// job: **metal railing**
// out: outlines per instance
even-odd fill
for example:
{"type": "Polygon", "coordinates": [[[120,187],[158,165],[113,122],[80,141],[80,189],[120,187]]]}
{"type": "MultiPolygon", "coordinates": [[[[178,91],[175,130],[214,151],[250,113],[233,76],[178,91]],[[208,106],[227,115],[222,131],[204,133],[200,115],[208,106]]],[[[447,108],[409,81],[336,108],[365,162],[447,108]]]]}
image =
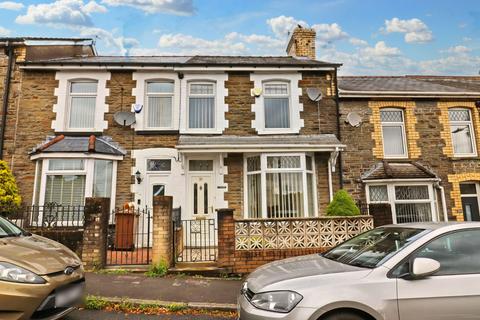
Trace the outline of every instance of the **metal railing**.
{"type": "Polygon", "coordinates": [[[33,228],[37,229],[64,228],[76,228],[83,227],[84,221],[84,214],[85,206],[81,205],[63,205],[55,203],[49,203],[42,206],[33,205],[31,206],[23,206],[13,211],[5,213],[1,215],[25,230],[33,228]]]}

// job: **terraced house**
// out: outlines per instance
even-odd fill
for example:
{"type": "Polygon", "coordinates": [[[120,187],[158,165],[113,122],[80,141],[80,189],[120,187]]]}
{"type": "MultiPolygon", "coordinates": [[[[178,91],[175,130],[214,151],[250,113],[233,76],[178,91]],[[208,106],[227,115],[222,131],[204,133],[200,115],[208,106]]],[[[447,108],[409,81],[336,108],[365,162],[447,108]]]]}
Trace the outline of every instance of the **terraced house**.
{"type": "Polygon", "coordinates": [[[480,77],[336,77],[341,64],[315,60],[315,30],[298,28],[291,34],[286,56],[267,57],[247,56],[184,56],[114,57],[97,55],[93,44],[87,39],[2,38],[0,44],[5,51],[0,60],[1,79],[5,79],[1,155],[10,165],[15,175],[25,203],[41,206],[53,202],[65,205],[83,205],[85,197],[109,197],[112,208],[131,203],[138,207],[151,207],[155,195],[173,196],[173,206],[181,209],[181,220],[216,220],[218,209],[231,208],[237,219],[308,218],[322,216],[335,191],[345,187],[359,202],[367,204],[387,204],[377,218],[385,222],[457,220],[479,220],[480,164],[478,155],[480,127],[479,117],[480,77]]]}

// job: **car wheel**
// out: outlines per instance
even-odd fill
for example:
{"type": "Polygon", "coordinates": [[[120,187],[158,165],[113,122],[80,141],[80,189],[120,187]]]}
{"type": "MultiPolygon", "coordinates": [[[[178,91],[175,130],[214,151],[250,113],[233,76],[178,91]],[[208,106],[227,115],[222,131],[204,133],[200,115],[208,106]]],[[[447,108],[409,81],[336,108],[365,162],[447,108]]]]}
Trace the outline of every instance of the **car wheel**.
{"type": "Polygon", "coordinates": [[[324,318],[321,318],[321,320],[367,320],[370,318],[367,318],[353,312],[343,311],[338,311],[340,312],[336,312],[329,315],[324,318]]]}

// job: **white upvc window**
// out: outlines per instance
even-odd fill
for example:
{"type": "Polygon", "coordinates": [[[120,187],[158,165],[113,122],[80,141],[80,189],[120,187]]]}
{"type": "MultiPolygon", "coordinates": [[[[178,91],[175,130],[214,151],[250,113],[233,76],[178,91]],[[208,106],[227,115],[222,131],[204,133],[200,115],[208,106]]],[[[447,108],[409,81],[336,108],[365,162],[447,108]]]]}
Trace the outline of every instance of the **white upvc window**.
{"type": "Polygon", "coordinates": [[[453,147],[455,156],[476,156],[477,154],[475,138],[475,134],[470,109],[466,108],[453,108],[449,110],[449,115],[450,127],[452,139],[453,147]]]}
{"type": "Polygon", "coordinates": [[[105,118],[105,113],[109,112],[109,107],[106,102],[110,92],[107,86],[107,81],[110,80],[111,72],[103,71],[74,71],[62,70],[56,72],[54,79],[58,81],[58,85],[53,92],[57,102],[53,106],[53,111],[56,115],[51,127],[56,132],[71,132],[100,133],[108,128],[108,122],[105,118]]]}
{"type": "Polygon", "coordinates": [[[105,159],[83,158],[51,158],[38,161],[34,195],[34,205],[42,206],[52,204],[69,207],[84,206],[86,197],[105,197],[111,199],[111,205],[113,208],[115,195],[116,170],[117,164],[115,160],[105,159]]]}
{"type": "Polygon", "coordinates": [[[67,114],[68,120],[67,118],[68,129],[93,130],[95,126],[96,104],[97,97],[98,81],[90,80],[77,80],[69,82],[68,110],[67,114]]]}
{"type": "Polygon", "coordinates": [[[289,129],[291,124],[290,91],[290,85],[288,82],[270,81],[263,83],[264,118],[264,126],[266,130],[271,129],[289,129]]]}
{"type": "Polygon", "coordinates": [[[316,184],[313,155],[301,153],[291,154],[268,154],[246,155],[244,163],[245,181],[245,197],[246,201],[245,212],[245,218],[288,218],[311,217],[317,216],[316,193],[316,184]]]}
{"type": "Polygon", "coordinates": [[[188,129],[215,129],[216,107],[216,85],[214,82],[196,81],[188,82],[188,129]]]}
{"type": "Polygon", "coordinates": [[[300,101],[300,97],[303,95],[301,86],[299,88],[299,83],[302,79],[302,75],[300,72],[282,73],[265,73],[255,72],[250,74],[250,79],[253,81],[254,89],[261,89],[261,95],[255,96],[255,100],[252,106],[252,111],[255,115],[255,119],[252,122],[252,127],[260,135],[285,134],[298,134],[304,125],[304,120],[300,117],[303,110],[303,105],[300,101]]]}
{"type": "Polygon", "coordinates": [[[380,110],[380,114],[382,130],[384,158],[408,158],[407,149],[407,145],[405,129],[404,114],[403,109],[395,108],[386,108],[380,110]]]}
{"type": "Polygon", "coordinates": [[[146,99],[145,112],[147,129],[157,129],[161,130],[168,129],[173,129],[173,118],[174,88],[174,81],[169,81],[158,80],[154,81],[148,81],[146,84],[146,99]]]}
{"type": "Polygon", "coordinates": [[[391,205],[393,223],[424,222],[433,221],[437,221],[434,192],[432,183],[417,183],[397,182],[399,183],[377,184],[368,184],[366,191],[367,193],[367,202],[370,204],[387,203],[391,205]]]}

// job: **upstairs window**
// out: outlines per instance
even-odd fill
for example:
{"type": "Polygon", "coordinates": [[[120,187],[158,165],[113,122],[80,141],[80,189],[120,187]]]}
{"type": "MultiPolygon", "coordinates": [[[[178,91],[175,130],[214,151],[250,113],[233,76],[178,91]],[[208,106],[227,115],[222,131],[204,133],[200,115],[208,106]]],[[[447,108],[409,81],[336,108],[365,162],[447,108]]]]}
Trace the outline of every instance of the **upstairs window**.
{"type": "Polygon", "coordinates": [[[469,109],[455,108],[449,110],[449,116],[451,133],[454,152],[455,156],[469,156],[476,155],[475,143],[473,126],[472,122],[471,113],[469,109]]]}
{"type": "Polygon", "coordinates": [[[159,81],[147,82],[146,96],[147,122],[148,128],[166,129],[173,128],[173,106],[174,84],[173,82],[159,81]]]}
{"type": "Polygon", "coordinates": [[[188,127],[191,129],[211,129],[215,128],[215,83],[201,82],[193,82],[189,83],[188,92],[188,127]]]}
{"type": "Polygon", "coordinates": [[[405,132],[404,113],[402,109],[396,109],[390,108],[388,109],[382,109],[380,112],[382,130],[383,140],[383,144],[384,154],[385,158],[403,158],[407,157],[406,139],[405,132]]]}
{"type": "Polygon", "coordinates": [[[264,109],[265,129],[277,129],[290,128],[290,92],[288,83],[282,82],[266,82],[263,86],[264,109]]]}
{"type": "Polygon", "coordinates": [[[97,89],[98,85],[97,81],[90,81],[86,80],[84,81],[74,81],[70,82],[69,95],[69,102],[68,125],[70,129],[93,129],[95,126],[95,114],[97,95],[97,89]]]}

